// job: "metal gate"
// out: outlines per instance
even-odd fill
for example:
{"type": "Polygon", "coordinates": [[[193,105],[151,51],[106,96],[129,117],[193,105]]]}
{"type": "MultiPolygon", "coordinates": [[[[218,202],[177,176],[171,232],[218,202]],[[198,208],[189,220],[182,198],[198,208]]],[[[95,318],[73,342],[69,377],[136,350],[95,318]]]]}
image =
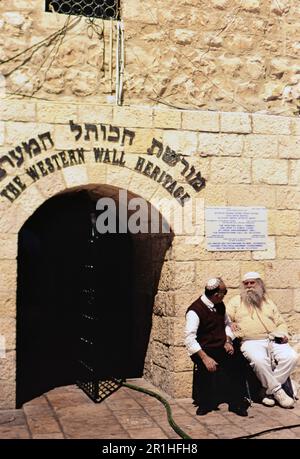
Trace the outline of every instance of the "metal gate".
{"type": "Polygon", "coordinates": [[[82,267],[82,271],[81,276],[82,284],[79,288],[78,335],[78,377],[77,384],[95,403],[99,403],[114,392],[121,387],[123,379],[118,375],[111,375],[109,369],[103,364],[106,358],[105,351],[101,337],[101,327],[108,325],[102,323],[103,310],[99,307],[99,281],[97,267],[99,263],[99,255],[97,248],[100,236],[96,229],[96,215],[92,211],[91,216],[91,236],[87,242],[86,260],[82,267]]]}

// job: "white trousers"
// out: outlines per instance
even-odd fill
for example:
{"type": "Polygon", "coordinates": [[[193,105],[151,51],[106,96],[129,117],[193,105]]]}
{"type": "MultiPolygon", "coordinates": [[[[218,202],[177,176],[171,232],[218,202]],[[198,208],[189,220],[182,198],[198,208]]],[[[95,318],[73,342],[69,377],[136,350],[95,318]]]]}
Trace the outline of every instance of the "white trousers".
{"type": "Polygon", "coordinates": [[[274,371],[272,371],[270,359],[268,355],[268,347],[269,339],[264,339],[262,340],[248,340],[243,342],[241,346],[241,351],[248,360],[256,375],[265,389],[267,394],[272,394],[282,387],[281,386],[287,379],[297,364],[298,354],[293,350],[289,344],[279,344],[273,343],[273,350],[275,358],[278,363],[274,371]]]}

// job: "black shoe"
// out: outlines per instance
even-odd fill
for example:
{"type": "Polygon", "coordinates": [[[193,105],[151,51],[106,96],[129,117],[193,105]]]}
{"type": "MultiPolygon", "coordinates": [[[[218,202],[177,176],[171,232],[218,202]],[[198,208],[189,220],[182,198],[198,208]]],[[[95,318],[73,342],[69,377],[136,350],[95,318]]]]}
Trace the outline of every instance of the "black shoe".
{"type": "Polygon", "coordinates": [[[228,411],[232,412],[238,415],[238,416],[247,417],[248,415],[247,409],[241,406],[229,405],[228,411]]]}
{"type": "Polygon", "coordinates": [[[196,415],[201,416],[205,415],[210,412],[212,411],[212,409],[207,407],[198,407],[197,412],[196,410],[196,415]]]}

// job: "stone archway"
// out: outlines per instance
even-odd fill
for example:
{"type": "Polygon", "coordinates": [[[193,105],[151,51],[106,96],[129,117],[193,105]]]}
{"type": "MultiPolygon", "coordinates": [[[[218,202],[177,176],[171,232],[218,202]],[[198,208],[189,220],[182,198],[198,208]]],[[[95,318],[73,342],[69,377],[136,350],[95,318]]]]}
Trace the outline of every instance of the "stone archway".
{"type": "MultiPolygon", "coordinates": [[[[11,206],[3,205],[5,208],[0,221],[0,230],[4,243],[1,247],[1,260],[2,286],[0,297],[2,301],[1,308],[1,323],[5,333],[6,339],[7,358],[5,364],[7,368],[7,380],[1,384],[2,389],[2,397],[1,404],[3,408],[10,408],[15,406],[16,371],[16,355],[18,342],[16,342],[16,297],[17,275],[17,252],[18,232],[26,220],[48,199],[55,195],[76,190],[82,188],[87,188],[94,191],[99,185],[88,185],[88,183],[95,183],[97,173],[105,182],[102,193],[108,194],[108,189],[112,191],[111,196],[115,195],[116,189],[113,185],[118,184],[120,179],[121,185],[132,193],[139,191],[139,195],[145,198],[149,204],[157,202],[155,200],[165,193],[157,184],[149,184],[145,178],[138,176],[138,180],[133,176],[132,171],[122,169],[118,180],[114,168],[107,166],[103,172],[103,165],[91,168],[87,165],[72,168],[66,173],[58,172],[42,179],[36,184],[25,190],[19,200],[11,206]]],[[[154,268],[156,279],[156,291],[163,282],[162,291],[176,289],[172,284],[173,278],[170,262],[170,257],[164,255],[170,245],[164,237],[152,238],[151,244],[143,238],[136,238],[135,244],[137,253],[141,253],[141,247],[155,257],[154,268]],[[159,278],[162,270],[165,279],[159,278]],[[161,252],[163,256],[159,259],[161,252]]],[[[152,374],[152,358],[153,346],[149,346],[145,366],[145,370],[148,378],[160,386],[161,375],[152,374]]],[[[164,341],[165,329],[159,327],[158,323],[162,317],[161,311],[158,311],[157,320],[153,320],[154,326],[152,333],[158,340],[164,341]]],[[[148,323],[152,324],[152,312],[155,293],[146,292],[151,311],[148,323]]],[[[163,215],[163,209],[160,209],[163,218],[170,219],[170,214],[163,215]]],[[[143,273],[144,266],[142,262],[138,272],[143,273]]],[[[166,380],[165,375],[171,372],[166,368],[164,372],[164,380],[166,380]]],[[[145,291],[141,288],[139,294],[143,295],[145,291]]],[[[145,256],[139,259],[146,261],[145,256]]],[[[147,278],[143,280],[147,283],[147,278]]]]}

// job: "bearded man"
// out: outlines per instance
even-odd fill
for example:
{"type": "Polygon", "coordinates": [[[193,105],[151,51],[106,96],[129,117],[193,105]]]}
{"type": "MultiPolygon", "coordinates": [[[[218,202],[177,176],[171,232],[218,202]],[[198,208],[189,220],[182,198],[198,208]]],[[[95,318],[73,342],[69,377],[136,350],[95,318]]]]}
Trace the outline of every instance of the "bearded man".
{"type": "Polygon", "coordinates": [[[244,275],[241,285],[240,295],[233,297],[226,306],[227,313],[233,323],[233,328],[235,336],[241,340],[241,351],[250,363],[257,377],[266,391],[266,396],[262,402],[268,406],[274,406],[276,401],[282,408],[292,408],[294,405],[294,400],[286,394],[282,387],[297,364],[298,356],[288,343],[288,333],[287,326],[277,307],[271,299],[267,296],[265,286],[258,272],[249,272],[244,275]]]}

